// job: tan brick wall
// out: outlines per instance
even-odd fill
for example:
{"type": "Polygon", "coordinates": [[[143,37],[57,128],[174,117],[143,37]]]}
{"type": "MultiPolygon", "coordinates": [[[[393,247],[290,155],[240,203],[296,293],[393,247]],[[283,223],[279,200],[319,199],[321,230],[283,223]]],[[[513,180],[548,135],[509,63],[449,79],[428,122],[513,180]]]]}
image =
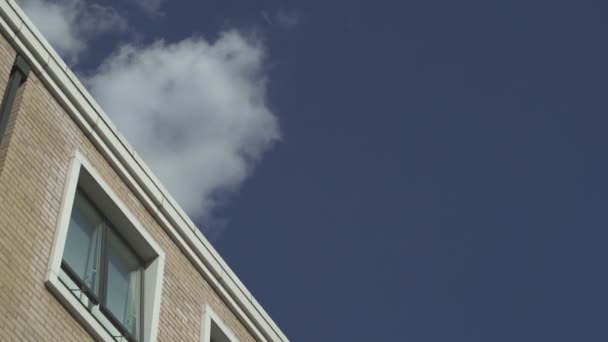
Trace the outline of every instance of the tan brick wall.
{"type": "MultiPolygon", "coordinates": [[[[45,274],[48,264],[70,157],[76,148],[81,152],[148,231],[166,253],[166,260],[159,320],[159,341],[200,341],[202,305],[208,303],[240,340],[244,342],[255,340],[222,301],[123,182],[85,135],[51,96],[35,74],[31,73],[29,78],[20,91],[7,133],[8,139],[3,139],[0,154],[5,153],[0,169],[0,341],[84,341],[92,339],[82,327],[44,286],[45,274]]],[[[4,38],[0,35],[0,90],[4,90],[15,53],[4,38]]]]}

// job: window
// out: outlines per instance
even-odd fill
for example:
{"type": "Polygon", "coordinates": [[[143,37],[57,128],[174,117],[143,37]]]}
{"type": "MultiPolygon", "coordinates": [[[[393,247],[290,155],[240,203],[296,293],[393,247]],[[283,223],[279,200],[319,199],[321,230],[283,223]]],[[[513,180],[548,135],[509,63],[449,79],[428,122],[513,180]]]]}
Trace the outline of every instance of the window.
{"type": "Polygon", "coordinates": [[[62,206],[60,223],[57,230],[46,284],[78,320],[98,339],[110,341],[131,341],[142,342],[155,341],[156,335],[164,258],[164,254],[132,215],[80,154],[76,153],[71,166],[62,206]]]}
{"type": "Polygon", "coordinates": [[[20,85],[24,83],[28,76],[31,68],[22,56],[18,55],[11,71],[9,79],[0,107],[0,143],[1,141],[7,126],[9,117],[12,110],[17,91],[20,85]]]}
{"type": "Polygon", "coordinates": [[[143,263],[117,233],[111,224],[95,207],[81,189],[77,189],[69,225],[61,269],[60,279],[66,286],[87,299],[85,304],[99,305],[99,309],[128,341],[141,341],[141,307],[143,263]]]}
{"type": "Polygon", "coordinates": [[[211,308],[209,305],[205,304],[203,307],[202,332],[201,333],[201,342],[240,342],[235,336],[226,326],[223,322],[211,308]]]}

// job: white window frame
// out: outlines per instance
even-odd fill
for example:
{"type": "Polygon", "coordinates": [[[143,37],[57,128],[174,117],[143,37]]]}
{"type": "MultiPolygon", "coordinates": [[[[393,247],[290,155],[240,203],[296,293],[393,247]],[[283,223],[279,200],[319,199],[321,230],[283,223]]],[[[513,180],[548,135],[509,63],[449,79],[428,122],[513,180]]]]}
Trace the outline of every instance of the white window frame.
{"type": "Polygon", "coordinates": [[[109,212],[103,212],[110,220],[117,219],[121,222],[119,229],[133,248],[152,256],[153,261],[147,266],[144,272],[145,279],[143,296],[144,308],[142,315],[144,326],[141,342],[156,342],[157,338],[162,286],[165,258],[164,252],[95,169],[80,152],[75,151],[69,166],[67,178],[65,185],[48,268],[45,283],[49,289],[78,321],[82,324],[89,333],[98,340],[107,341],[116,341],[95,317],[96,307],[90,313],[79,298],[75,296],[60,279],[62,275],[61,264],[63,257],[66,238],[76,191],[79,186],[85,187],[93,202],[102,198],[106,207],[110,208],[109,212]]]}
{"type": "Polygon", "coordinates": [[[224,323],[216,313],[212,309],[210,305],[204,303],[203,307],[203,311],[201,329],[201,337],[200,342],[210,342],[213,336],[215,342],[240,342],[238,338],[234,334],[224,323]],[[217,335],[224,335],[218,338],[217,335]]]}

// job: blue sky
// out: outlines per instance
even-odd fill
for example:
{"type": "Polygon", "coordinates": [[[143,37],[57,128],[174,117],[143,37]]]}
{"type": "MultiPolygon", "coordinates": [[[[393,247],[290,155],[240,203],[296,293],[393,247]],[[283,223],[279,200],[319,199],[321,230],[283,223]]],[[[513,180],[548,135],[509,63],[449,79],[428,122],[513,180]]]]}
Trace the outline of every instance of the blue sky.
{"type": "Polygon", "coordinates": [[[77,71],[107,111],[194,217],[225,259],[289,337],[296,341],[608,341],[608,248],[608,133],[607,5],[600,1],[420,1],[410,2],[258,0],[156,1],[135,0],[115,2],[22,0],[23,5],[77,71]],[[159,145],[149,146],[155,136],[159,145]]]}

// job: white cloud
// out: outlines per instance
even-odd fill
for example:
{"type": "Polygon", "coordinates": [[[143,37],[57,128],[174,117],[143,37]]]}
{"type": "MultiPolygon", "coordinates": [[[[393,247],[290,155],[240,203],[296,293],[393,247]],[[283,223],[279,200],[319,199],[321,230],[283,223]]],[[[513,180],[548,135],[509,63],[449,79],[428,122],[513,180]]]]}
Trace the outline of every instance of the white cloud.
{"type": "Polygon", "coordinates": [[[196,218],[209,218],[210,211],[225,194],[235,191],[251,172],[254,165],[279,137],[278,121],[266,104],[266,79],[263,68],[264,50],[260,42],[245,37],[237,31],[224,32],[215,42],[192,38],[170,44],[160,41],[147,46],[126,45],[107,59],[97,71],[86,82],[96,98],[163,183],[188,213],[196,218]]]}
{"type": "MultiPolygon", "coordinates": [[[[193,38],[170,44],[161,41],[145,46],[125,45],[112,55],[85,81],[96,98],[165,185],[187,212],[196,218],[204,218],[212,224],[222,220],[210,216],[211,209],[227,194],[234,192],[252,171],[255,164],[279,137],[278,121],[266,104],[266,79],[263,66],[265,50],[259,41],[246,37],[237,31],[225,32],[214,42],[193,38]]],[[[84,0],[20,0],[22,7],[45,36],[63,57],[75,64],[95,36],[105,33],[126,30],[126,20],[110,7],[88,3],[84,0]]],[[[151,12],[159,10],[162,0],[133,0],[151,12]]]]}
{"type": "Polygon", "coordinates": [[[286,10],[285,9],[277,11],[276,18],[277,23],[284,29],[290,29],[294,28],[299,24],[300,20],[298,13],[294,10],[286,10]]]}
{"type": "Polygon", "coordinates": [[[161,5],[163,4],[164,0],[130,0],[134,2],[144,10],[150,14],[159,14],[160,12],[161,5]]]}
{"type": "Polygon", "coordinates": [[[264,9],[261,13],[262,17],[268,25],[274,25],[285,30],[290,30],[294,28],[300,24],[300,16],[296,10],[292,9],[279,9],[273,12],[264,9]]]}
{"type": "Polygon", "coordinates": [[[55,0],[51,1],[39,0],[18,0],[21,6],[28,16],[51,44],[64,58],[73,63],[77,62],[80,55],[86,50],[88,42],[94,37],[103,33],[124,31],[127,27],[127,20],[116,12],[113,8],[96,4],[89,4],[81,0],[55,0]]]}

